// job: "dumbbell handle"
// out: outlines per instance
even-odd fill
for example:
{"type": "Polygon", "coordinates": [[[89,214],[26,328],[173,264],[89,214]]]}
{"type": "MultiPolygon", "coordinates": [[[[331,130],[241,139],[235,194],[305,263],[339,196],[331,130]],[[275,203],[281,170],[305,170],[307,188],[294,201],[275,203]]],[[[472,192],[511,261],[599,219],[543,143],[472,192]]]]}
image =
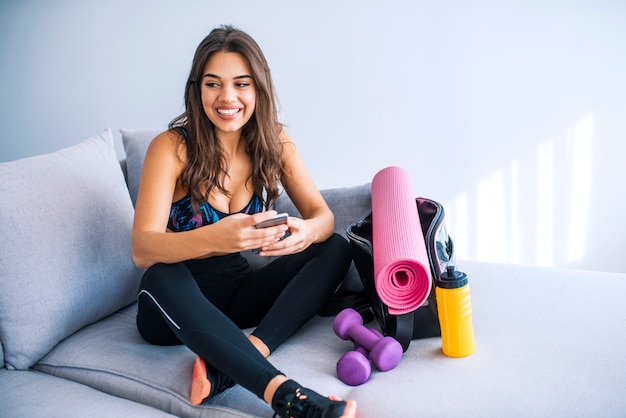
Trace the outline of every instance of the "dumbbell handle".
{"type": "Polygon", "coordinates": [[[388,341],[384,344],[380,342],[376,344],[383,344],[379,347],[380,351],[374,352],[373,355],[356,341],[354,343],[355,350],[363,354],[368,358],[372,357],[372,360],[378,369],[382,371],[387,371],[395,367],[401,359],[402,353],[401,347],[397,341],[390,341],[390,337],[385,337],[377,330],[373,328],[368,328],[368,330],[378,337],[381,341],[385,340],[388,341]]]}
{"type": "Polygon", "coordinates": [[[362,325],[354,325],[350,327],[348,332],[352,340],[357,344],[364,348],[369,352],[382,339],[371,330],[362,325]]]}
{"type": "Polygon", "coordinates": [[[363,325],[362,317],[354,310],[350,308],[346,308],[337,314],[333,323],[333,330],[339,337],[345,340],[351,339],[366,349],[369,353],[370,359],[380,370],[385,371],[390,369],[396,366],[402,356],[402,348],[398,341],[391,337],[381,337],[363,325]]]}
{"type": "Polygon", "coordinates": [[[369,352],[363,347],[357,344],[355,344],[355,349],[353,350],[363,355],[364,357],[369,358],[369,352]]]}

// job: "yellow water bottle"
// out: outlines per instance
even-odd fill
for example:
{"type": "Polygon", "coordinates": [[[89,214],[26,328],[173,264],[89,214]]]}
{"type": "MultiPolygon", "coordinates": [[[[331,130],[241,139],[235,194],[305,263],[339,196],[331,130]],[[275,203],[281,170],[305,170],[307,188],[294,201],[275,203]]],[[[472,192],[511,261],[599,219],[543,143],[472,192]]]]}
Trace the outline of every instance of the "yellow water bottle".
{"type": "Polygon", "coordinates": [[[436,281],[436,291],[437,303],[442,339],[442,352],[449,357],[463,357],[471,355],[475,349],[475,344],[472,320],[472,311],[469,284],[466,274],[455,270],[455,266],[448,266],[436,281]]]}

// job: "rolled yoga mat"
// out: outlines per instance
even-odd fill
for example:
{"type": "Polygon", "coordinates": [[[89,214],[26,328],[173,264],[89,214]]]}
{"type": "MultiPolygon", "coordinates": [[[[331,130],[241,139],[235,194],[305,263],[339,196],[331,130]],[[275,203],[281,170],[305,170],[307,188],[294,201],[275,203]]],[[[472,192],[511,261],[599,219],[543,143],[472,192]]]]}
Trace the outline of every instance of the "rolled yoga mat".
{"type": "Polygon", "coordinates": [[[432,282],[428,256],[418,213],[412,184],[409,174],[400,167],[388,167],[375,174],[372,183],[372,241],[375,287],[380,300],[387,305],[390,314],[401,315],[414,311],[426,301],[431,290],[432,282]]]}

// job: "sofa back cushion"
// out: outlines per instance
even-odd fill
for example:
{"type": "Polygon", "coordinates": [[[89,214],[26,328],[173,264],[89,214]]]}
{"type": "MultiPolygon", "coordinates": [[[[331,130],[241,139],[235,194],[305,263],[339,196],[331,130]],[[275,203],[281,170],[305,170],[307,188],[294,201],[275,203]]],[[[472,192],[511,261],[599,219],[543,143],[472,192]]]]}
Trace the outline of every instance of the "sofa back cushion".
{"type": "Polygon", "coordinates": [[[0,257],[0,338],[4,352],[4,363],[8,369],[27,369],[59,342],[79,329],[132,303],[135,299],[141,272],[133,263],[131,253],[131,235],[133,208],[114,149],[111,131],[107,130],[76,145],[53,153],[0,164],[0,257]]]}
{"type": "Polygon", "coordinates": [[[128,187],[133,205],[135,204],[140,182],[142,168],[146,152],[148,147],[151,142],[161,131],[148,129],[142,130],[124,129],[120,129],[123,144],[126,155],[126,164],[128,187]]]}
{"type": "MultiPolygon", "coordinates": [[[[334,232],[342,235],[346,238],[346,229],[353,223],[371,211],[371,183],[366,183],[359,185],[327,189],[321,190],[321,194],[334,215],[335,221],[334,232]]],[[[286,212],[293,216],[301,217],[294,204],[286,193],[282,193],[278,198],[275,204],[275,209],[279,212],[286,212]]]]}

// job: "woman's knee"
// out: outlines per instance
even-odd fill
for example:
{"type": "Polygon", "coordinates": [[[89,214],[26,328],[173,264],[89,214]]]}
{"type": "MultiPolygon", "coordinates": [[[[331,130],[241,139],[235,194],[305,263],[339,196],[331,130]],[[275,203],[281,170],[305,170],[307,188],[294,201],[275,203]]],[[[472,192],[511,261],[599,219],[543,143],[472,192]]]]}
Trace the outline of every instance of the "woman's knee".
{"type": "Polygon", "coordinates": [[[146,270],[142,278],[138,295],[138,308],[136,320],[136,324],[139,332],[145,340],[152,344],[159,345],[177,345],[181,343],[171,328],[167,315],[163,309],[169,305],[170,295],[177,294],[172,288],[175,282],[174,278],[181,273],[180,266],[169,264],[155,264],[146,270]]]}
{"type": "Polygon", "coordinates": [[[333,233],[324,243],[325,247],[327,253],[333,255],[337,260],[342,261],[347,264],[349,264],[351,260],[350,249],[349,243],[344,237],[337,233],[333,233]]]}
{"type": "Polygon", "coordinates": [[[174,278],[180,277],[189,274],[187,268],[183,265],[179,263],[177,264],[171,264],[157,263],[147,269],[142,278],[140,285],[140,290],[156,290],[169,288],[174,278]]]}
{"type": "Polygon", "coordinates": [[[327,241],[332,242],[333,245],[344,248],[347,252],[349,249],[349,244],[348,240],[341,235],[337,233],[333,233],[329,238],[327,241]]]}

